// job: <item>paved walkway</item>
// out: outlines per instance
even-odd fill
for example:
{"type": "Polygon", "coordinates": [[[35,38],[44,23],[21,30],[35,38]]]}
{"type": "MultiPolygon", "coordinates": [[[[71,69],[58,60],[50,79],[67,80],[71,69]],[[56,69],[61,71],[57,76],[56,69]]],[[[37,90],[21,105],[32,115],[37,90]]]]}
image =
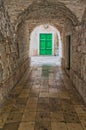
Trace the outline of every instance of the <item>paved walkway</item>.
{"type": "Polygon", "coordinates": [[[82,99],[75,89],[73,87],[68,78],[59,66],[58,67],[54,66],[47,65],[43,65],[41,66],[32,66],[25,74],[21,80],[17,85],[10,93],[7,100],[1,109],[0,120],[0,130],[86,130],[86,108],[84,103],[82,99]]]}
{"type": "Polygon", "coordinates": [[[31,66],[39,66],[46,65],[57,66],[61,66],[61,59],[57,56],[44,56],[36,57],[38,56],[35,56],[31,57],[31,66]]]}

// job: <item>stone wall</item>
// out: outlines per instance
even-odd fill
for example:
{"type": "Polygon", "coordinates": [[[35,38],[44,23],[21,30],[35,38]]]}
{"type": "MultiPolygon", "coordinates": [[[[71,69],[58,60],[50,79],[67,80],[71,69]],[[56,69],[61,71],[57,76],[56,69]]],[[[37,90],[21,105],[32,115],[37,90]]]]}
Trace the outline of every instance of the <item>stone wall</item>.
{"type": "MultiPolygon", "coordinates": [[[[32,2],[36,1],[34,2],[38,3],[36,2],[40,3],[40,1],[43,3],[46,2],[50,3],[48,2],[54,2],[56,4],[61,2],[75,14],[80,21],[82,16],[85,6],[86,8],[86,0],[9,0],[4,0],[5,4],[5,5],[8,9],[9,14],[11,18],[11,22],[13,22],[17,20],[17,18],[19,15],[20,14],[24,11],[33,3],[35,6],[36,9],[36,4],[32,2]]],[[[66,9],[65,12],[63,13],[66,13],[66,9]]],[[[53,9],[55,9],[54,6],[53,9]]],[[[62,6],[61,4],[60,7],[62,6]]],[[[59,8],[58,11],[59,13],[59,8]]],[[[55,15],[57,14],[56,12],[55,15]]],[[[61,15],[60,12],[59,14],[61,15]]],[[[58,9],[58,6],[57,7],[58,9]]]]}
{"type": "Polygon", "coordinates": [[[78,25],[74,27],[71,22],[72,21],[67,21],[65,25],[65,40],[64,38],[65,44],[65,50],[64,48],[65,53],[64,51],[65,55],[67,50],[66,45],[66,36],[69,35],[71,36],[71,57],[70,66],[70,70],[67,70],[66,65],[66,59],[67,61],[66,54],[64,58],[65,58],[65,69],[67,73],[70,77],[70,78],[72,81],[74,85],[77,89],[79,93],[80,93],[86,103],[86,20],[84,16],[85,21],[84,19],[79,25],[78,25]]]}
{"type": "Polygon", "coordinates": [[[24,63],[26,60],[28,65],[29,61],[28,62],[29,59],[29,44],[30,40],[29,35],[29,30],[28,25],[25,21],[25,23],[19,25],[18,30],[16,32],[16,37],[17,35],[16,39],[18,48],[18,54],[19,58],[18,56],[18,62],[20,65],[24,63]]]}
{"type": "Polygon", "coordinates": [[[25,61],[24,57],[22,60],[23,60],[21,64],[20,63],[21,61],[19,63],[19,58],[18,45],[16,41],[15,40],[14,30],[11,24],[10,25],[10,20],[7,12],[2,1],[3,0],[0,0],[0,104],[2,103],[7,96],[9,92],[15,85],[19,80],[24,73],[28,65],[27,61],[25,61]]]}

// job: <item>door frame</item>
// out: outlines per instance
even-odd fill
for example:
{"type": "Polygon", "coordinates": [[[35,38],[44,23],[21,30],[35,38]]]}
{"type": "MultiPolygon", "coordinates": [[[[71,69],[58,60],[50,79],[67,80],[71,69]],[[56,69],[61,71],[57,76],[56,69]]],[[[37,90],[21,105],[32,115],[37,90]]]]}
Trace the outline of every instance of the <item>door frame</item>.
{"type": "Polygon", "coordinates": [[[71,35],[67,35],[66,38],[66,69],[70,70],[71,64],[71,35]]]}
{"type": "MultiPolygon", "coordinates": [[[[47,32],[42,32],[42,31],[38,33],[38,55],[40,55],[40,34],[52,34],[52,54],[51,57],[53,55],[54,57],[54,32],[53,31],[47,32]]],[[[47,55],[43,55],[46,56],[47,56],[47,55]]],[[[48,56],[49,56],[50,55],[48,55],[48,56]]]]}

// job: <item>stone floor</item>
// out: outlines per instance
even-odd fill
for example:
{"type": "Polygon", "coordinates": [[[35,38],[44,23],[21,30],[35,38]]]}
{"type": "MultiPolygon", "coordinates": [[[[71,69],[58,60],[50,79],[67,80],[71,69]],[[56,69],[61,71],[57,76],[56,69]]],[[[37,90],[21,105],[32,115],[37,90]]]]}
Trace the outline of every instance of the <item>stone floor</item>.
{"type": "Polygon", "coordinates": [[[62,67],[56,66],[43,65],[41,66],[31,66],[29,70],[27,70],[27,71],[21,80],[16,86],[10,93],[6,101],[2,107],[0,109],[0,130],[86,130],[86,108],[85,104],[80,96],[74,88],[65,73],[61,68],[62,67]]]}
{"type": "Polygon", "coordinates": [[[39,66],[46,65],[57,66],[61,66],[61,60],[59,56],[39,56],[41,57],[37,56],[32,56],[31,59],[31,66],[39,66]]]}

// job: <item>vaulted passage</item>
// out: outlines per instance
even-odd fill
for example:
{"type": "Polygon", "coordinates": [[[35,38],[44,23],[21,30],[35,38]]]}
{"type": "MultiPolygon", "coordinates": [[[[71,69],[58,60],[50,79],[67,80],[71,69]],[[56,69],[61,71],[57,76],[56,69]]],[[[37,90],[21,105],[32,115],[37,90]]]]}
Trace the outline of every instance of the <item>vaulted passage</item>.
{"type": "Polygon", "coordinates": [[[0,130],[63,130],[86,130],[86,1],[84,0],[71,0],[33,0],[0,0],[0,130]]]}

